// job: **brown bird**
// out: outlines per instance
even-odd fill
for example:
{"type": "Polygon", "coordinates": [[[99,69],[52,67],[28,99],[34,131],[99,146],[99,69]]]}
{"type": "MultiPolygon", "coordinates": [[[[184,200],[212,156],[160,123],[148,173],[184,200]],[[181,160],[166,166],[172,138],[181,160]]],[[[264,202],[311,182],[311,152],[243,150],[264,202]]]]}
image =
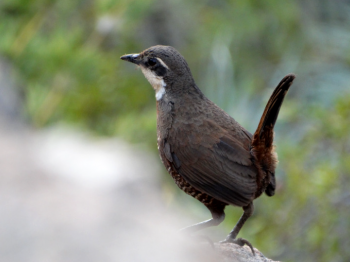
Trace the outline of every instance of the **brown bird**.
{"type": "Polygon", "coordinates": [[[257,129],[253,135],[204,95],[195,83],[188,65],[182,55],[174,47],[157,45],[149,48],[138,54],[123,55],[121,59],[138,65],[156,92],[157,116],[157,136],[158,148],[162,162],[180,189],[200,201],[208,208],[213,218],[188,227],[183,230],[193,232],[208,227],[219,225],[225,218],[224,208],[228,205],[243,207],[244,213],[234,228],[223,242],[232,242],[241,246],[248,245],[254,254],[253,246],[246,240],[241,238],[236,238],[240,230],[246,221],[253,213],[253,201],[264,192],[269,196],[273,196],[276,188],[275,169],[278,161],[273,142],[274,133],[273,129],[281,106],[285,96],[295,77],[294,73],[284,77],[275,89],[266,106],[257,129]]]}

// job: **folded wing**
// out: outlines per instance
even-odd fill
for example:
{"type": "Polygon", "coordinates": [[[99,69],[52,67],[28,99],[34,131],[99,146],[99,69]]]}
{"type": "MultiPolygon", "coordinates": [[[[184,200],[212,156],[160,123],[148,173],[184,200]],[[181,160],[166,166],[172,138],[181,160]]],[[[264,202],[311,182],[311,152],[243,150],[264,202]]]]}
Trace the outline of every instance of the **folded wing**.
{"type": "Polygon", "coordinates": [[[173,168],[192,186],[198,190],[226,203],[239,206],[243,206],[247,205],[253,200],[257,187],[256,181],[257,173],[257,169],[254,164],[250,152],[250,134],[245,130],[241,130],[247,134],[241,134],[247,139],[238,139],[225,130],[218,127],[213,128],[214,122],[202,123],[200,128],[201,132],[196,132],[194,127],[189,129],[191,133],[186,134],[186,130],[181,130],[183,139],[182,143],[177,143],[174,141],[167,141],[164,146],[168,148],[168,154],[167,159],[171,160],[173,168]],[[212,130],[216,130],[216,132],[205,134],[204,130],[212,130]],[[209,124],[210,128],[205,127],[209,124]]]}

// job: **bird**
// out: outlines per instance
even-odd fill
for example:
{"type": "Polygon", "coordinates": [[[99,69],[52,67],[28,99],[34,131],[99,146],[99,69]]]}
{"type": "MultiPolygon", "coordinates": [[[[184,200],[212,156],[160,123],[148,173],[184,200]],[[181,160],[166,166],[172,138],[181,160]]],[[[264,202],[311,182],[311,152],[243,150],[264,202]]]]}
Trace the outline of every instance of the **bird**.
{"type": "Polygon", "coordinates": [[[205,205],[211,213],[211,219],[184,228],[183,231],[192,233],[205,228],[219,225],[225,218],[224,208],[229,205],[242,207],[243,213],[234,228],[222,242],[228,242],[237,244],[241,246],[248,245],[255,256],[252,244],[248,240],[236,237],[247,220],[253,214],[254,208],[253,201],[264,193],[268,196],[274,196],[276,188],[275,170],[278,161],[274,143],[274,128],[281,106],[286,95],[295,78],[295,74],[288,74],[282,79],[273,92],[264,110],[256,131],[253,135],[243,127],[232,117],[205,96],[196,84],[186,60],[175,48],[170,46],[155,45],[139,53],[134,53],[121,56],[122,60],[130,62],[138,66],[155,91],[157,114],[157,144],[160,157],[165,167],[179,188],[205,205]]]}

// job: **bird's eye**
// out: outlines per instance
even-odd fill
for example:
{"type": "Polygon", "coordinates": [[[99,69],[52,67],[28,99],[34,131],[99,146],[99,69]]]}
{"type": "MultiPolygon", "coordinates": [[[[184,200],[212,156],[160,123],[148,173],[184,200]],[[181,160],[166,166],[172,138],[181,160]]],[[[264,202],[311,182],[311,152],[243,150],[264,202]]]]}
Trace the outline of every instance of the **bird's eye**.
{"type": "Polygon", "coordinates": [[[157,61],[155,58],[150,58],[148,61],[149,66],[153,66],[156,65],[157,61]]]}

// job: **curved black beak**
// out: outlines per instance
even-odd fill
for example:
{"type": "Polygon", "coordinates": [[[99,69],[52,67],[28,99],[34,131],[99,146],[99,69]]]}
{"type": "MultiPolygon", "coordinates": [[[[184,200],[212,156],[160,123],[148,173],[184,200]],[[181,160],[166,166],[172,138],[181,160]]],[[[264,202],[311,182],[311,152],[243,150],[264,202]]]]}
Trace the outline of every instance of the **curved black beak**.
{"type": "Polygon", "coordinates": [[[141,55],[137,54],[128,54],[120,57],[122,60],[130,62],[138,65],[140,62],[140,60],[136,59],[141,55]]]}

